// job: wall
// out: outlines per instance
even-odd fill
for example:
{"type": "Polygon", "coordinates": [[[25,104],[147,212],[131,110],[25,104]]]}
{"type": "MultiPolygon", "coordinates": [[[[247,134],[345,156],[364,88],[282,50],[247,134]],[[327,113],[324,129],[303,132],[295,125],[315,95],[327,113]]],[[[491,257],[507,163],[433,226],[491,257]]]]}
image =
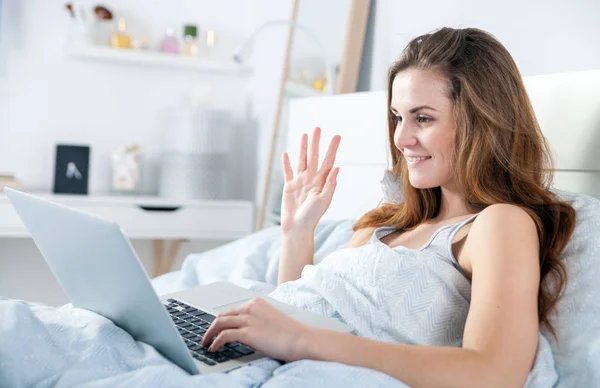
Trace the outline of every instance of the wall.
{"type": "MultiPolygon", "coordinates": [[[[149,68],[116,64],[74,60],[64,55],[70,36],[77,27],[64,9],[62,3],[39,0],[21,1],[19,27],[20,41],[9,57],[7,65],[8,87],[8,127],[2,130],[2,147],[0,154],[0,170],[15,171],[30,190],[51,190],[53,176],[54,144],[58,142],[92,144],[90,193],[107,192],[110,180],[109,157],[111,151],[124,144],[140,143],[147,161],[156,159],[161,151],[162,138],[172,129],[162,118],[167,107],[180,105],[185,96],[193,89],[211,90],[213,103],[217,107],[227,105],[241,121],[251,112],[245,112],[245,102],[248,96],[249,85],[247,77],[217,75],[163,68],[149,68]]],[[[219,30],[223,29],[239,41],[255,27],[252,19],[242,19],[237,23],[231,23],[229,10],[235,2],[238,7],[247,3],[230,0],[216,3],[207,1],[175,1],[180,7],[162,6],[144,7],[141,0],[126,0],[113,7],[125,15],[137,13],[137,18],[143,20],[156,20],[156,30],[163,31],[163,26],[183,20],[197,21],[201,26],[210,25],[219,30]],[[140,15],[138,10],[146,10],[140,15]]],[[[146,191],[156,190],[155,182],[150,178],[145,186],[146,191]]],[[[147,173],[152,173],[152,166],[148,165],[147,173]]]]}
{"type": "MultiPolygon", "coordinates": [[[[52,186],[55,142],[82,143],[92,145],[90,193],[106,193],[110,186],[109,153],[122,144],[140,143],[148,163],[159,156],[164,137],[170,129],[162,119],[165,108],[179,104],[190,89],[211,87],[214,106],[230,109],[239,121],[239,138],[234,146],[249,161],[238,171],[244,198],[253,199],[257,186],[256,172],[264,169],[273,112],[279,86],[283,48],[286,41],[285,30],[276,30],[257,39],[254,49],[247,59],[254,70],[249,77],[228,76],[75,60],[64,56],[69,37],[75,27],[65,10],[63,2],[42,0],[3,0],[2,39],[11,41],[10,50],[0,49],[5,69],[4,78],[0,72],[0,172],[15,172],[28,189],[48,191],[52,186]]],[[[133,19],[151,21],[161,30],[169,24],[178,24],[183,20],[225,31],[234,43],[241,41],[266,20],[288,18],[291,11],[291,1],[249,0],[175,0],[167,2],[150,2],[143,0],[108,1],[104,4],[118,4],[117,8],[133,19]]],[[[67,300],[31,240],[0,240],[0,295],[59,305],[67,300]]],[[[224,242],[220,241],[197,241],[184,243],[179,260],[190,253],[203,251],[224,242]]],[[[146,268],[150,271],[151,245],[145,241],[134,241],[134,246],[146,268]]],[[[145,191],[155,191],[154,166],[147,163],[145,191]]]]}
{"type": "Polygon", "coordinates": [[[425,0],[416,2],[388,0],[376,0],[375,28],[372,46],[373,53],[371,75],[371,90],[385,89],[386,69],[410,39],[441,26],[466,27],[477,27],[487,30],[496,36],[512,54],[524,76],[600,68],[600,47],[597,42],[597,38],[600,34],[600,2],[596,0],[527,0],[482,1],[474,0],[425,0]]]}

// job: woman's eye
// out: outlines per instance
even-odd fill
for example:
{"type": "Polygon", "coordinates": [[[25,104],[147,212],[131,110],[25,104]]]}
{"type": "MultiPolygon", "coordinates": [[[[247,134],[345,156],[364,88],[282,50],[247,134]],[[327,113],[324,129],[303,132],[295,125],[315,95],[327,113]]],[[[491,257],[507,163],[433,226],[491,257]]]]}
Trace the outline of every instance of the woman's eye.
{"type": "Polygon", "coordinates": [[[402,117],[401,116],[393,115],[392,116],[393,120],[397,123],[402,121],[402,117]]]}
{"type": "Polygon", "coordinates": [[[416,121],[422,124],[426,124],[431,122],[432,120],[433,119],[423,116],[418,116],[416,121]]]}

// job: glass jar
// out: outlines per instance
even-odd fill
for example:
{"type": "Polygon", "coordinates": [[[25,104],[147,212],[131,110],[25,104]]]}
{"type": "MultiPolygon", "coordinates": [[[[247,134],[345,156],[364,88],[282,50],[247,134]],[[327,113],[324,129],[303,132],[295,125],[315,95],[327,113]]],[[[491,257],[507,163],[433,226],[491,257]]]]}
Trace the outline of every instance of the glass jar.
{"type": "Polygon", "coordinates": [[[198,35],[198,29],[196,25],[184,25],[183,55],[192,56],[199,56],[198,35]]]}

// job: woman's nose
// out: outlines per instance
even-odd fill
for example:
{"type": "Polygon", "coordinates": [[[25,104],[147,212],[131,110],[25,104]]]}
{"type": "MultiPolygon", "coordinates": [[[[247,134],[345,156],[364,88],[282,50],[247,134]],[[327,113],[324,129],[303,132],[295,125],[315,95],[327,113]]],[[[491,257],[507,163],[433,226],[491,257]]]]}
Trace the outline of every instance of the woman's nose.
{"type": "Polygon", "coordinates": [[[409,147],[415,146],[417,144],[417,140],[414,133],[408,126],[403,123],[398,123],[394,135],[394,142],[396,147],[401,150],[404,148],[409,147]]]}

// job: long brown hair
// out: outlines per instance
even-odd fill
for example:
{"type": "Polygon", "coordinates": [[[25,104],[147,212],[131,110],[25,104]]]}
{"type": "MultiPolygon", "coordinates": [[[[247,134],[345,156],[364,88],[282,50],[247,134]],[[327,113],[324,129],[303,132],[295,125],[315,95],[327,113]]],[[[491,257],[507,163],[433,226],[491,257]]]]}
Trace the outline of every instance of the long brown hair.
{"type": "Polygon", "coordinates": [[[548,319],[566,285],[567,277],[566,269],[559,259],[559,255],[567,243],[574,229],[575,211],[571,205],[560,201],[549,189],[553,176],[553,163],[549,147],[540,129],[517,66],[505,47],[487,32],[472,28],[461,29],[443,28],[432,33],[416,37],[405,48],[399,60],[390,67],[388,81],[388,132],[394,175],[402,181],[404,201],[399,204],[385,204],[365,214],[355,225],[355,230],[371,226],[391,225],[401,230],[409,230],[438,214],[441,202],[441,187],[418,189],[410,185],[406,163],[394,143],[395,121],[390,109],[393,80],[398,73],[410,68],[438,71],[448,82],[448,93],[454,104],[454,115],[456,120],[455,143],[455,176],[464,192],[467,207],[478,211],[497,203],[515,204],[525,210],[535,221],[538,233],[541,275],[538,297],[539,321],[554,333],[548,319]],[[552,287],[546,280],[549,274],[553,277],[552,287]]]}

